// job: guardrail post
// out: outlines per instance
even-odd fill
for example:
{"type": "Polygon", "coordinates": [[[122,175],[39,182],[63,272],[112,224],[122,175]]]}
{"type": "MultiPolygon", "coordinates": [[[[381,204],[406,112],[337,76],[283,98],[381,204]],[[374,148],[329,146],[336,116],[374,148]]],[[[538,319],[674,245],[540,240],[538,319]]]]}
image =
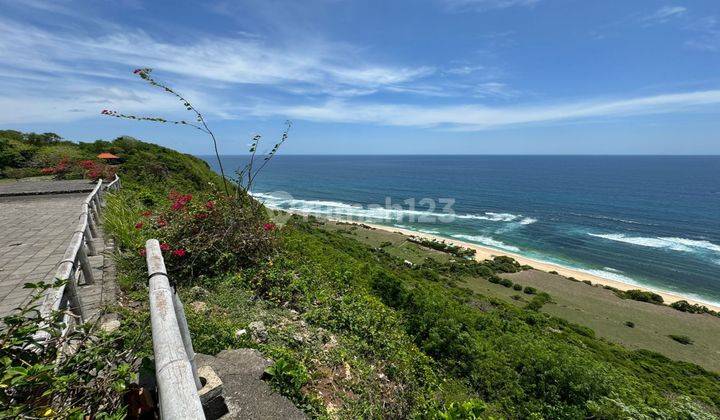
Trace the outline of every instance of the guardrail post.
{"type": "Polygon", "coordinates": [[[93,236],[90,231],[89,226],[89,222],[86,226],[84,233],[85,242],[87,247],[87,252],[89,256],[93,256],[97,255],[97,251],[95,247],[95,245],[93,241],[93,236]]]}
{"type": "Polygon", "coordinates": [[[88,207],[87,218],[88,222],[88,226],[93,237],[97,237],[98,235],[96,223],[92,216],[92,215],[88,207]]]}
{"type": "Polygon", "coordinates": [[[83,246],[81,246],[78,251],[78,260],[80,267],[82,271],[85,284],[94,284],[94,277],[92,271],[92,267],[91,267],[89,259],[83,246]]]}
{"type": "Polygon", "coordinates": [[[77,277],[75,273],[74,265],[73,263],[73,267],[70,271],[70,275],[67,280],[66,286],[68,293],[68,301],[71,311],[75,313],[79,317],[80,323],[83,323],[85,318],[81,299],[77,291],[77,286],[76,281],[77,277]]]}

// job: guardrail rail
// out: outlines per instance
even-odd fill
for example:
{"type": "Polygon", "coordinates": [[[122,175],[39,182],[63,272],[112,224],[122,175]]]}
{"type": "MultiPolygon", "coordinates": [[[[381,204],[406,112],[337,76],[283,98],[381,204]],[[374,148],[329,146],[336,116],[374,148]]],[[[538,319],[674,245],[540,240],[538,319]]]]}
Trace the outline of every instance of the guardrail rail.
{"type": "MultiPolygon", "coordinates": [[[[46,296],[40,309],[43,318],[55,311],[63,309],[70,309],[81,323],[85,321],[85,316],[82,304],[77,288],[79,278],[82,278],[85,284],[94,284],[92,269],[88,256],[98,255],[92,239],[98,236],[98,226],[100,222],[101,206],[101,194],[103,190],[103,180],[99,179],[95,187],[82,204],[77,227],[72,236],[63,258],[60,262],[56,271],[55,279],[66,281],[62,286],[50,290],[46,296]]],[[[114,179],[105,186],[105,190],[120,190],[120,177],[116,174],[114,179]]],[[[65,314],[66,324],[68,329],[71,324],[69,314],[65,314]]],[[[43,331],[40,338],[48,333],[43,331]]]]}
{"type": "Polygon", "coordinates": [[[205,419],[201,400],[198,392],[202,387],[195,362],[195,356],[183,306],[176,292],[170,284],[159,243],[156,239],[151,239],[146,242],[146,257],[149,281],[149,301],[155,369],[161,419],[205,419]]]}

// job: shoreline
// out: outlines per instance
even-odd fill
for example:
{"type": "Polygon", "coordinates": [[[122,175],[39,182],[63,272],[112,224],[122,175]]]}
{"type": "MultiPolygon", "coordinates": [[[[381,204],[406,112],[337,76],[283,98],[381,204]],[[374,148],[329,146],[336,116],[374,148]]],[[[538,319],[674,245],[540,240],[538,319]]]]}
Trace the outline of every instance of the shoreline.
{"type": "Polygon", "coordinates": [[[696,299],[667,291],[657,290],[647,286],[630,284],[588,273],[582,270],[568,267],[527,257],[513,252],[504,251],[456,239],[450,239],[437,235],[414,231],[410,229],[365,222],[350,222],[359,225],[364,225],[381,230],[398,233],[408,236],[413,236],[432,240],[443,241],[448,244],[452,244],[475,250],[475,259],[480,261],[498,256],[507,256],[513,258],[522,265],[528,265],[538,270],[547,272],[554,271],[565,277],[573,277],[579,281],[588,280],[595,284],[610,286],[624,291],[633,289],[647,291],[661,295],[666,305],[682,300],[695,304],[701,305],[715,311],[720,311],[720,306],[700,301],[696,299]]]}

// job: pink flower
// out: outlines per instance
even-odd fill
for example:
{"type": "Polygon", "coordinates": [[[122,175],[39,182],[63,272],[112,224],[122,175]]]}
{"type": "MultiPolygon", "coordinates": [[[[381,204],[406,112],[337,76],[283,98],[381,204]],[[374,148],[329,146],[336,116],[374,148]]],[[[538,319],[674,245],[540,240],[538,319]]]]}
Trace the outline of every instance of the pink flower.
{"type": "Polygon", "coordinates": [[[170,245],[164,242],[160,244],[160,249],[163,251],[169,251],[170,249],[170,245]]]}
{"type": "Polygon", "coordinates": [[[146,248],[145,250],[144,248],[139,250],[139,255],[142,256],[146,256],[146,248]]]}
{"type": "Polygon", "coordinates": [[[273,223],[272,222],[268,223],[265,223],[263,226],[264,230],[266,231],[270,231],[275,229],[276,227],[277,226],[273,223]]]}
{"type": "Polygon", "coordinates": [[[135,228],[138,229],[142,229],[143,225],[143,222],[139,222],[135,224],[135,228]]]}
{"type": "Polygon", "coordinates": [[[215,206],[215,202],[211,200],[205,204],[206,209],[211,210],[213,210],[215,206]]]}
{"type": "Polygon", "coordinates": [[[202,212],[194,215],[195,219],[202,220],[202,219],[206,219],[208,216],[208,214],[206,213],[202,213],[202,212]]]}
{"type": "Polygon", "coordinates": [[[167,224],[167,222],[161,219],[158,219],[156,223],[159,228],[165,227],[167,224]]]}
{"type": "Polygon", "coordinates": [[[177,193],[171,192],[170,198],[174,201],[171,207],[171,209],[175,211],[183,209],[187,203],[189,203],[192,199],[192,194],[178,195],[177,193]]]}
{"type": "Polygon", "coordinates": [[[180,257],[181,257],[185,256],[186,252],[184,249],[180,248],[181,249],[175,249],[177,250],[173,251],[173,255],[180,257]]]}
{"type": "Polygon", "coordinates": [[[146,217],[150,217],[152,215],[152,211],[148,210],[141,212],[141,216],[146,217]]]}

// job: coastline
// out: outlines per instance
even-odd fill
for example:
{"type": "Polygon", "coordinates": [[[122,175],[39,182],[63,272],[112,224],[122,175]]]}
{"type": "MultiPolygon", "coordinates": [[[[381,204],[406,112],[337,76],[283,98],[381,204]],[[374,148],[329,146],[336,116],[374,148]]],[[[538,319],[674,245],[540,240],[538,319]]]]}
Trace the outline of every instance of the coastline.
{"type": "Polygon", "coordinates": [[[506,256],[511,257],[523,265],[529,265],[540,271],[555,271],[562,276],[574,278],[581,281],[588,280],[595,284],[610,286],[624,291],[634,289],[652,292],[662,296],[665,304],[670,304],[677,301],[684,300],[692,304],[702,305],[714,311],[720,311],[720,306],[700,301],[696,299],[678,294],[654,289],[646,286],[624,283],[620,281],[609,279],[580,270],[523,256],[512,252],[499,250],[492,248],[455,239],[449,239],[441,236],[415,231],[409,229],[364,222],[350,222],[356,224],[369,226],[376,229],[399,233],[405,235],[440,241],[476,250],[475,259],[480,261],[498,256],[506,256]]]}

